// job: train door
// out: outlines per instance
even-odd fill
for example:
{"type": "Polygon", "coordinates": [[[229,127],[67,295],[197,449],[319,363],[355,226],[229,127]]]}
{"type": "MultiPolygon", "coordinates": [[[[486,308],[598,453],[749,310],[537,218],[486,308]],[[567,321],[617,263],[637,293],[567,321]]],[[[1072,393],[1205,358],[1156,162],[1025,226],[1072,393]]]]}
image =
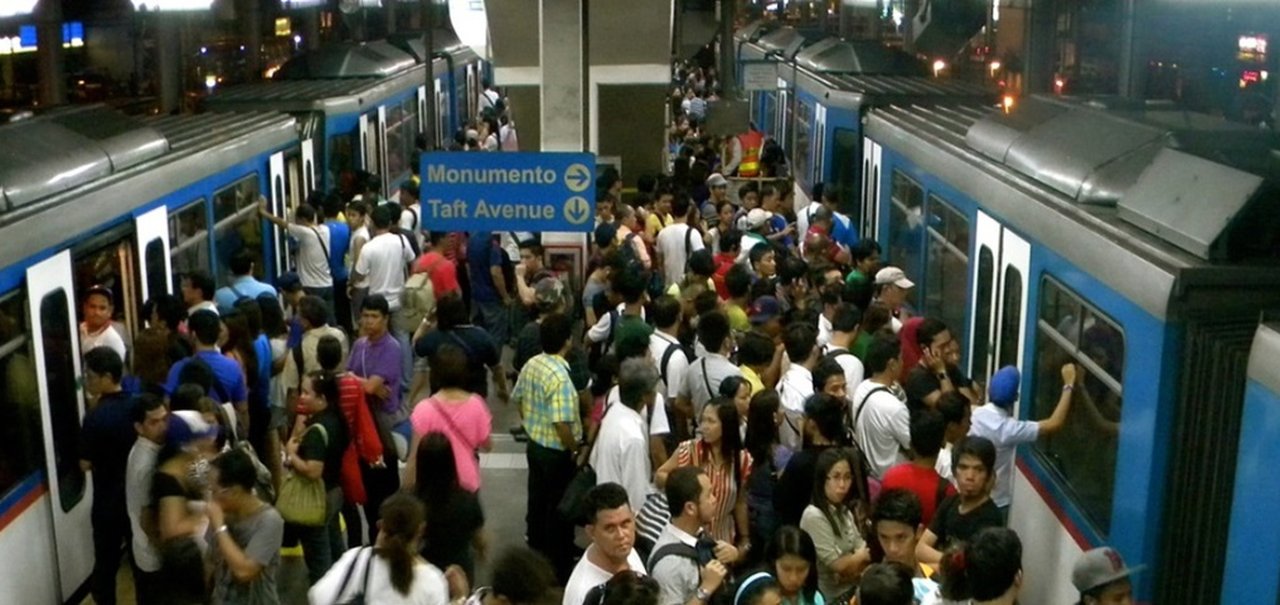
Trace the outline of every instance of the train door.
{"type": "Polygon", "coordinates": [[[825,164],[827,108],[818,102],[815,107],[813,138],[814,138],[813,171],[812,183],[821,183],[825,181],[825,164]]]}
{"type": "Polygon", "coordinates": [[[162,206],[135,218],[135,225],[137,248],[140,270],[141,298],[144,302],[159,294],[173,292],[172,271],[169,260],[170,247],[167,208],[162,206]]]}
{"type": "MultiPolygon", "coordinates": [[[[269,157],[269,198],[268,203],[271,211],[275,216],[288,217],[288,207],[285,183],[284,152],[278,152],[269,157]]],[[[289,254],[288,237],[285,229],[273,225],[271,228],[273,232],[273,253],[276,271],[281,274],[294,269],[294,258],[289,254]]]]}
{"type": "Polygon", "coordinates": [[[300,198],[302,202],[309,193],[318,189],[316,182],[315,161],[315,148],[313,139],[304,139],[301,144],[302,177],[302,191],[306,193],[300,198]]]}
{"type": "Polygon", "coordinates": [[[427,95],[425,86],[420,86],[417,90],[418,116],[418,129],[419,133],[428,134],[428,126],[426,122],[427,114],[427,95]]]}
{"type": "Polygon", "coordinates": [[[466,66],[466,118],[479,115],[480,96],[486,92],[482,89],[479,81],[478,66],[473,63],[466,66]]]}
{"type": "Polygon", "coordinates": [[[381,178],[382,184],[381,188],[385,195],[390,195],[389,187],[391,178],[387,154],[387,127],[386,106],[379,106],[377,110],[376,147],[376,159],[377,173],[381,178]]]}
{"type": "Polygon", "coordinates": [[[878,242],[882,241],[880,237],[879,204],[881,197],[882,146],[869,138],[864,137],[862,159],[863,164],[861,177],[862,183],[861,199],[860,232],[866,237],[870,237],[878,242]]]}
{"type": "Polygon", "coordinates": [[[59,577],[60,600],[65,601],[90,577],[94,561],[90,512],[93,491],[87,476],[79,467],[79,434],[85,409],[80,384],[80,351],[75,309],[71,251],[66,250],[29,268],[26,275],[31,335],[35,350],[44,447],[59,577]]]}
{"type": "Polygon", "coordinates": [[[986,381],[997,368],[1011,365],[1021,368],[1025,346],[1025,321],[1027,306],[1026,277],[1028,273],[1030,257],[1030,246],[1028,242],[980,210],[977,217],[976,235],[977,261],[974,265],[973,318],[970,358],[970,375],[976,380],[986,381]]]}
{"type": "Polygon", "coordinates": [[[789,138],[789,124],[791,115],[790,94],[786,88],[787,84],[785,80],[778,78],[778,87],[779,87],[775,121],[775,140],[782,147],[784,151],[792,151],[792,146],[789,138]]]}
{"type": "MultiPolygon", "coordinates": [[[[450,116],[442,79],[436,78],[434,82],[435,122],[435,136],[438,147],[443,147],[445,141],[453,135],[452,129],[448,127],[450,116]]],[[[457,125],[460,129],[463,125],[461,121],[457,125]]]]}
{"type": "Polygon", "coordinates": [[[373,139],[376,126],[370,123],[376,118],[371,114],[362,114],[359,120],[360,153],[361,161],[361,168],[370,171],[376,171],[376,143],[373,139]]]}

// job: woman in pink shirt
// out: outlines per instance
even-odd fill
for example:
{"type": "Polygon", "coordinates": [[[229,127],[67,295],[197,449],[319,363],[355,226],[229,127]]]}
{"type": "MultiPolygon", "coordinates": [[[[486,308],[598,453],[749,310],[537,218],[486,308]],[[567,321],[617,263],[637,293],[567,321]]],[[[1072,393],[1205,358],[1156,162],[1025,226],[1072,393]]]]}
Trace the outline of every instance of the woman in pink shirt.
{"type": "MultiPolygon", "coordinates": [[[[476,492],[480,486],[478,451],[491,451],[491,415],[483,398],[465,388],[470,375],[468,359],[463,347],[445,343],[430,360],[431,380],[435,393],[415,406],[411,418],[414,437],[409,452],[416,452],[423,437],[434,431],[446,436],[452,447],[460,486],[470,492],[476,492]]],[[[402,478],[402,486],[412,490],[416,475],[416,456],[410,456],[402,478]]]]}

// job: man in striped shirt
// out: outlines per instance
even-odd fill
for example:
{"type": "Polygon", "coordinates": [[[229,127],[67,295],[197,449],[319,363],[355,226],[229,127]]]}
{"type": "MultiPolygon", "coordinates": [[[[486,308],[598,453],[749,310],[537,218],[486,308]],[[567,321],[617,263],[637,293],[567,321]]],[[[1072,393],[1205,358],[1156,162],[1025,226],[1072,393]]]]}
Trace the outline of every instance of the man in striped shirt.
{"type": "Polygon", "coordinates": [[[571,320],[563,314],[552,314],[541,320],[540,335],[543,353],[532,358],[521,369],[511,400],[520,410],[529,440],[527,445],[528,475],[527,533],[529,545],[544,554],[552,561],[561,582],[567,581],[572,570],[573,526],[562,519],[556,508],[576,469],[575,459],[583,433],[577,392],[573,385],[565,355],[570,347],[571,320]]]}

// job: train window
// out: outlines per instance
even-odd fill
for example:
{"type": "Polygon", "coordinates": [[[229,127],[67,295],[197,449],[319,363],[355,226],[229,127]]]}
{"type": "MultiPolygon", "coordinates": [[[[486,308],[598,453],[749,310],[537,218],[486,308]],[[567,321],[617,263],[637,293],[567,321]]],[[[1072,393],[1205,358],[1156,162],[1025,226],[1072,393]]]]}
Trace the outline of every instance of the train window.
{"type": "MultiPolygon", "coordinates": [[[[859,221],[862,215],[860,199],[855,195],[858,175],[858,165],[857,158],[861,149],[861,141],[853,130],[837,128],[834,132],[832,155],[832,185],[837,193],[841,212],[859,221]]],[[[866,173],[865,165],[862,174],[866,173]]]]}
{"type": "MultiPolygon", "coordinates": [[[[894,169],[892,173],[891,204],[889,222],[889,239],[888,244],[889,262],[905,271],[909,279],[920,279],[923,251],[923,213],[924,191],[920,185],[900,171],[894,169]]],[[[917,309],[921,308],[920,294],[923,288],[914,288],[909,297],[909,302],[917,309]]]]}
{"type": "Polygon", "coordinates": [[[1006,268],[1003,281],[1002,319],[999,331],[999,358],[997,362],[997,367],[1002,367],[1019,364],[1018,352],[1022,321],[1021,314],[1021,308],[1023,285],[1023,279],[1020,271],[1011,265],[1006,268]]]}
{"type": "Polygon", "coordinates": [[[68,294],[64,289],[59,289],[46,294],[40,301],[40,320],[43,349],[43,362],[47,375],[47,383],[57,479],[60,492],[60,505],[64,512],[70,511],[84,496],[85,476],[79,465],[80,416],[76,390],[80,380],[75,374],[72,341],[77,336],[72,333],[72,319],[68,314],[68,294]]]}
{"type": "Polygon", "coordinates": [[[216,192],[214,196],[215,234],[215,246],[218,264],[217,282],[220,287],[226,285],[231,280],[230,260],[235,253],[243,249],[250,253],[255,262],[254,277],[264,280],[265,264],[263,255],[262,224],[257,214],[257,205],[260,192],[258,176],[252,173],[232,185],[216,192]]]}
{"type": "Polygon", "coordinates": [[[202,198],[168,215],[171,249],[170,253],[172,269],[174,273],[173,285],[178,286],[180,276],[197,271],[203,271],[207,273],[211,271],[206,213],[204,199],[202,198]]]}
{"type": "Polygon", "coordinates": [[[795,112],[794,144],[791,149],[793,162],[792,173],[801,183],[807,189],[808,184],[811,156],[811,115],[810,106],[803,102],[797,102],[795,112]]]}
{"type": "Polygon", "coordinates": [[[328,152],[328,160],[326,164],[327,172],[327,184],[331,187],[340,187],[343,183],[342,175],[354,172],[358,167],[356,159],[358,148],[356,142],[357,133],[353,132],[335,134],[329,137],[327,146],[328,152]]]}
{"type": "Polygon", "coordinates": [[[973,352],[971,374],[974,380],[985,380],[989,374],[988,357],[990,350],[990,319],[992,307],[992,294],[994,279],[994,254],[988,246],[979,246],[976,297],[974,308],[975,317],[974,324],[974,332],[972,336],[973,352]]]}
{"type": "Polygon", "coordinates": [[[929,199],[929,221],[927,231],[928,243],[925,273],[924,302],[923,311],[926,316],[937,318],[945,322],[955,337],[960,338],[964,331],[967,294],[969,222],[962,214],[937,196],[931,195],[929,199]]]}
{"type": "MultiPolygon", "coordinates": [[[[76,292],[84,292],[95,286],[106,287],[112,294],[113,302],[112,319],[129,352],[132,350],[132,335],[141,328],[137,313],[141,306],[135,257],[136,251],[131,230],[126,226],[107,231],[80,243],[72,249],[74,285],[76,292]]],[[[77,299],[77,309],[81,312],[79,318],[83,319],[84,300],[77,299]]]]}
{"type": "Polygon", "coordinates": [[[1120,328],[1053,279],[1046,276],[1042,282],[1036,344],[1036,374],[1034,388],[1034,418],[1048,417],[1055,406],[1061,391],[1060,367],[1066,363],[1075,363],[1080,370],[1080,385],[1074,392],[1073,408],[1061,432],[1038,441],[1033,448],[1066,487],[1069,494],[1101,532],[1109,534],[1123,390],[1121,379],[1125,354],[1125,338],[1120,328]]]}
{"type": "Polygon", "coordinates": [[[4,379],[0,390],[0,498],[4,496],[20,482],[29,476],[44,469],[45,463],[38,383],[32,343],[28,335],[26,299],[19,292],[0,302],[0,376],[4,379]]]}
{"type": "Polygon", "coordinates": [[[409,170],[408,164],[412,153],[414,141],[414,126],[415,120],[412,109],[417,100],[411,98],[399,105],[392,104],[387,107],[386,125],[387,165],[387,175],[392,182],[400,180],[409,170]]]}
{"type": "Polygon", "coordinates": [[[145,264],[148,270],[145,276],[148,292],[152,297],[169,291],[168,282],[163,271],[165,263],[165,249],[163,239],[155,238],[145,243],[144,252],[145,264]]]}

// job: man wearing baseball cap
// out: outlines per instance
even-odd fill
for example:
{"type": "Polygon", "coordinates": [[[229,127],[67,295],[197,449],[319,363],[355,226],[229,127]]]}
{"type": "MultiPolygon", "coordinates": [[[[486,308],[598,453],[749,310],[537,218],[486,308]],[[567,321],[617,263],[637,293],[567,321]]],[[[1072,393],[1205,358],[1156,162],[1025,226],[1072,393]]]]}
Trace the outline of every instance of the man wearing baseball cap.
{"type": "Polygon", "coordinates": [[[1141,570],[1143,566],[1127,567],[1122,557],[1113,547],[1100,547],[1085,552],[1076,562],[1072,571],[1072,583],[1080,593],[1079,605],[1133,605],[1133,593],[1130,576],[1141,570]]]}
{"type": "Polygon", "coordinates": [[[710,196],[700,204],[699,207],[704,220],[709,224],[715,223],[717,215],[717,210],[722,202],[728,198],[728,181],[724,176],[719,173],[712,173],[705,181],[706,186],[710,196]]]}
{"type": "Polygon", "coordinates": [[[895,334],[901,329],[902,323],[910,314],[902,309],[906,303],[908,291],[914,287],[914,283],[906,277],[905,272],[900,268],[889,266],[881,269],[875,274],[874,285],[876,293],[874,302],[881,302],[889,308],[892,314],[891,321],[892,329],[895,334]]]}

